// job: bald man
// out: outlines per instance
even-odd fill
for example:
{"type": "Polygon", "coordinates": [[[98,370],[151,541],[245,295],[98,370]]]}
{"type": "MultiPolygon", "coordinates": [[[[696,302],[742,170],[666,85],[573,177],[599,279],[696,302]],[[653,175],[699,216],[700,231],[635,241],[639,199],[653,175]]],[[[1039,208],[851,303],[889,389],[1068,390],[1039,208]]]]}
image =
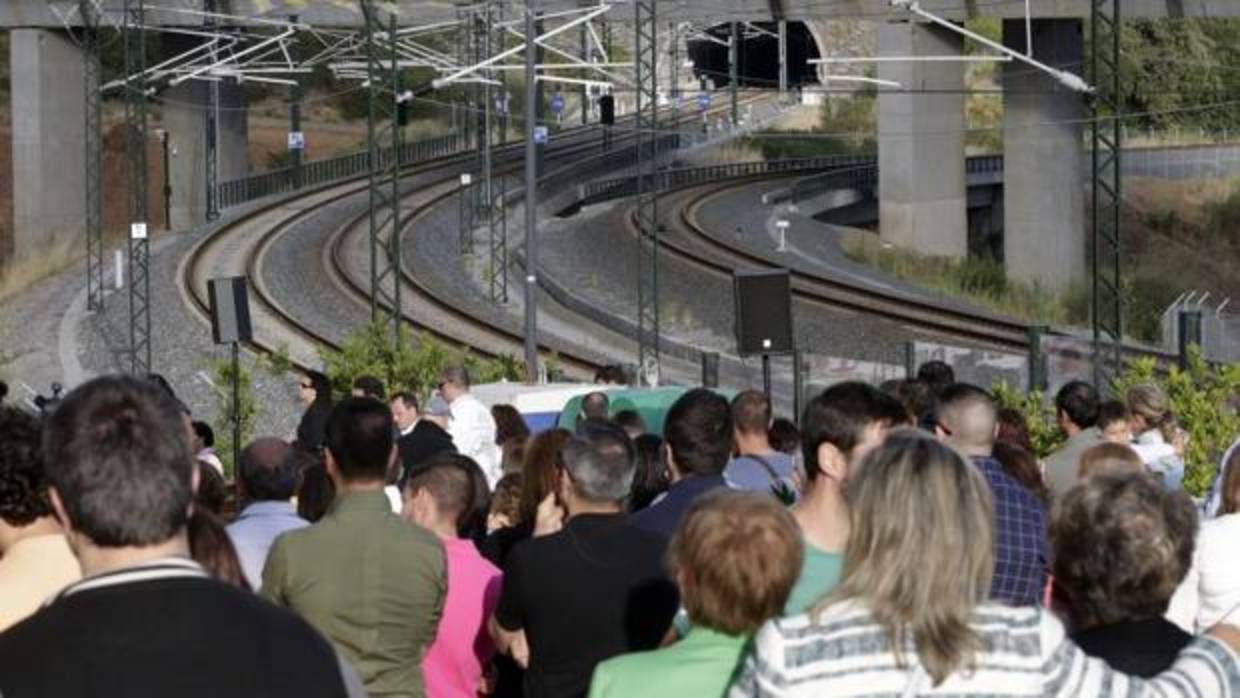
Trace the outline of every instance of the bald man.
{"type": "Polygon", "coordinates": [[[289,444],[279,439],[269,437],[256,439],[242,451],[237,476],[238,499],[245,504],[236,520],[227,526],[226,530],[236,549],[245,576],[251,588],[257,591],[261,585],[263,567],[274,540],[282,533],[308,526],[308,522],[297,515],[292,499],[297,489],[299,473],[297,451],[289,444]]]}
{"type": "Polygon", "coordinates": [[[1047,511],[1041,501],[1008,474],[992,454],[997,428],[997,410],[991,394],[975,386],[957,383],[947,388],[940,394],[935,413],[937,437],[970,458],[986,477],[993,493],[995,518],[995,569],[990,598],[1016,606],[1039,605],[1043,597],[1049,559],[1047,541],[1047,511]]]}

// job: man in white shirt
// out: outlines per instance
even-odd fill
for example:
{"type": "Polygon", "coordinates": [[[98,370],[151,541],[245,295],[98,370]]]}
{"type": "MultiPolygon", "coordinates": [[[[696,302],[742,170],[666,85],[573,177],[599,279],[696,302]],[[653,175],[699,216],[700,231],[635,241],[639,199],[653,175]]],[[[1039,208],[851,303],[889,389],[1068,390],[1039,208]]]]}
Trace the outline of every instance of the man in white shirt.
{"type": "Polygon", "coordinates": [[[467,370],[461,366],[453,366],[444,369],[440,375],[439,392],[448,403],[451,411],[448,431],[458,452],[475,460],[486,475],[492,489],[501,475],[499,449],[495,443],[496,426],[489,409],[469,392],[470,384],[467,370]]]}

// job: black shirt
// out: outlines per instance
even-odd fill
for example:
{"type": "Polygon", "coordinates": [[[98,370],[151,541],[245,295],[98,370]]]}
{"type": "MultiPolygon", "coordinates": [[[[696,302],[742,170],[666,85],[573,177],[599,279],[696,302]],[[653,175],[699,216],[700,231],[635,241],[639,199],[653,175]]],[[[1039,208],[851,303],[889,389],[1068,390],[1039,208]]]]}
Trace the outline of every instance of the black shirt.
{"type": "Polygon", "coordinates": [[[590,514],[573,516],[559,533],[520,542],[512,553],[504,570],[504,585],[496,616],[501,626],[511,631],[524,628],[530,651],[530,662],[525,681],[526,698],[571,698],[585,695],[596,663],[622,653],[656,648],[668,629],[678,606],[678,595],[662,564],[666,543],[661,536],[627,525],[623,514],[590,514]]]}
{"type": "Polygon", "coordinates": [[[0,694],[7,698],[111,698],[344,698],[346,691],[335,652],[324,638],[292,612],[273,606],[254,595],[206,577],[193,562],[170,560],[88,578],[67,588],[51,604],[0,635],[0,694]]]}
{"type": "Polygon", "coordinates": [[[443,452],[457,452],[450,434],[435,423],[425,419],[419,419],[409,434],[398,436],[397,445],[402,464],[402,474],[401,479],[402,489],[404,483],[418,468],[423,463],[433,456],[443,452]]]}
{"type": "Polygon", "coordinates": [[[1192,636],[1162,617],[1140,621],[1130,621],[1092,628],[1075,634],[1072,639],[1088,655],[1105,660],[1112,668],[1120,672],[1150,679],[1171,667],[1181,650],[1193,640],[1192,636]]]}

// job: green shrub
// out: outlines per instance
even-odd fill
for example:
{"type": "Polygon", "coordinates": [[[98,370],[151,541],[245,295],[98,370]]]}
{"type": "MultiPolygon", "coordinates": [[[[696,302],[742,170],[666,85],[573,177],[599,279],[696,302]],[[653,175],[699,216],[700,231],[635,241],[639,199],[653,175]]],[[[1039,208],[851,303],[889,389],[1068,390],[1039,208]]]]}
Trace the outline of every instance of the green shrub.
{"type": "Polygon", "coordinates": [[[1065,440],[1065,436],[1057,426],[1054,404],[1040,391],[1026,392],[1012,386],[1004,380],[993,385],[993,391],[998,407],[1015,409],[1023,415],[1031,438],[1035,454],[1039,458],[1044,458],[1061,446],[1065,440]]]}

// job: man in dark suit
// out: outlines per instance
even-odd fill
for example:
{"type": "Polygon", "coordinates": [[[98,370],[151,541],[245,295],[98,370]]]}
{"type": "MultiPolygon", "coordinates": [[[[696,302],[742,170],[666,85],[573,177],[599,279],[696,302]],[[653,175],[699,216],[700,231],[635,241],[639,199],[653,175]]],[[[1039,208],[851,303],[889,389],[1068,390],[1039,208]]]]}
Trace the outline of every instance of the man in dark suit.
{"type": "Polygon", "coordinates": [[[417,398],[410,392],[400,392],[393,395],[391,402],[391,408],[398,431],[397,445],[402,465],[402,474],[400,480],[401,486],[420,465],[436,454],[456,451],[452,438],[447,431],[433,421],[422,416],[417,398]]]}
{"type": "Polygon", "coordinates": [[[190,559],[186,531],[196,472],[177,403],[153,384],[127,377],[103,377],[72,391],[47,421],[43,437],[51,504],[85,577],[64,589],[42,609],[0,635],[0,695],[10,698],[73,696],[144,698],[289,697],[339,698],[365,695],[354,672],[339,660],[331,645],[305,621],[242,590],[209,578],[203,568],[190,559]]]}

